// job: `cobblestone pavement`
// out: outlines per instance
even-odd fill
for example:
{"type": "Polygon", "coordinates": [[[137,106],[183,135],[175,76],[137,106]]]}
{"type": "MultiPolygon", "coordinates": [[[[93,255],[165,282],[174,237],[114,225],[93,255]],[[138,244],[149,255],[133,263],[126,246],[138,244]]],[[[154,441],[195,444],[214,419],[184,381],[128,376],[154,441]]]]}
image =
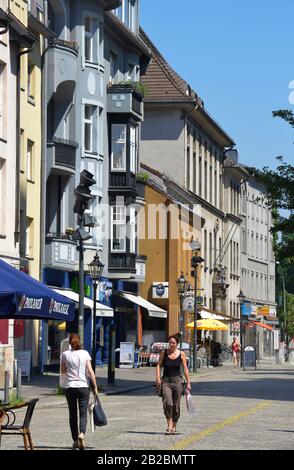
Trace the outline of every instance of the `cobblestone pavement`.
{"type": "MultiPolygon", "coordinates": [[[[156,396],[151,382],[154,376],[154,370],[145,371],[149,387],[120,395],[109,395],[101,394],[101,401],[108,418],[108,426],[98,429],[93,433],[88,429],[86,440],[87,448],[98,450],[125,449],[154,450],[179,449],[177,450],[213,449],[294,449],[294,416],[293,412],[294,382],[294,366],[284,365],[262,365],[258,371],[241,371],[237,369],[225,369],[216,373],[208,371],[194,378],[192,387],[196,409],[196,417],[189,417],[182,400],[182,415],[178,426],[180,434],[176,436],[164,436],[165,422],[163,415],[161,399],[156,396]]],[[[32,421],[32,434],[36,449],[46,450],[71,449],[72,442],[69,430],[67,405],[63,396],[57,397],[51,394],[42,397],[38,403],[32,421]]],[[[2,449],[22,449],[23,445],[21,436],[2,437],[2,449]]],[[[34,388],[34,396],[38,396],[38,390],[46,390],[30,385],[27,390],[34,388]]]]}

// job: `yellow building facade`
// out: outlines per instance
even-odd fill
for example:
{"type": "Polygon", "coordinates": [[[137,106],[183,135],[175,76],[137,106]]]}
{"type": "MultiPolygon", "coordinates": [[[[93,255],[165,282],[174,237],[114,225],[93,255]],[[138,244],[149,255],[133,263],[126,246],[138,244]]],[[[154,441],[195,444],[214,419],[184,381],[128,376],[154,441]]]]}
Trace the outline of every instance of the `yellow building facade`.
{"type": "MultiPolygon", "coordinates": [[[[23,48],[20,53],[19,62],[19,132],[19,156],[19,235],[20,257],[29,275],[40,281],[40,251],[41,173],[42,131],[41,96],[41,68],[42,38],[30,23],[30,19],[27,2],[23,0],[10,0],[9,5],[10,11],[27,30],[32,37],[33,44],[31,48],[23,48]]],[[[37,366],[38,357],[38,337],[39,321],[26,321],[24,338],[19,341],[18,347],[32,348],[32,356],[33,366],[37,366]]],[[[38,21],[42,21],[42,10],[37,11],[38,21]]]]}
{"type": "MultiPolygon", "coordinates": [[[[192,218],[180,211],[181,207],[167,194],[151,183],[150,182],[145,185],[145,198],[146,204],[144,214],[144,227],[145,237],[140,236],[140,255],[147,256],[146,265],[146,269],[145,282],[140,285],[140,295],[144,298],[164,309],[168,312],[166,330],[166,336],[174,334],[180,330],[179,315],[180,317],[180,301],[177,286],[177,280],[182,272],[193,290],[194,278],[191,274],[191,258],[193,254],[189,246],[191,238],[199,240],[201,235],[200,231],[194,227],[192,218]],[[156,237],[152,237],[148,236],[148,229],[150,234],[150,228],[153,223],[150,219],[150,214],[154,214],[155,207],[166,207],[167,219],[166,239],[163,235],[162,227],[160,227],[160,216],[157,216],[156,237]],[[154,295],[155,284],[161,284],[165,285],[168,294],[161,299],[154,295]],[[176,232],[179,232],[179,237],[175,237],[176,232]]],[[[185,325],[192,320],[193,314],[184,311],[184,323],[185,325]]],[[[189,340],[189,332],[183,327],[184,339],[189,340]]],[[[197,289],[201,289],[200,282],[200,276],[198,272],[198,284],[197,289]]],[[[142,220],[140,224],[142,228],[142,220]]]]}

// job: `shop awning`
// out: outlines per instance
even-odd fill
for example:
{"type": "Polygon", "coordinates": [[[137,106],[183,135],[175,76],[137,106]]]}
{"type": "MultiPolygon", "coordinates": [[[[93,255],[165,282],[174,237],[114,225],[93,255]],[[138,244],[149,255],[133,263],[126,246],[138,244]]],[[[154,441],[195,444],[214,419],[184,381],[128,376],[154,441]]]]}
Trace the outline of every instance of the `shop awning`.
{"type": "MultiPolygon", "coordinates": [[[[96,302],[96,313],[97,317],[113,317],[113,311],[114,310],[109,307],[98,302],[96,302]]],[[[78,304],[79,302],[79,294],[75,292],[70,289],[61,289],[53,288],[54,291],[74,301],[78,304]]],[[[94,306],[94,302],[91,298],[84,297],[84,306],[93,310],[94,306]]]]}
{"type": "Polygon", "coordinates": [[[220,314],[217,311],[209,309],[205,307],[199,307],[199,309],[200,315],[202,319],[210,319],[221,320],[234,321],[234,318],[226,316],[227,315],[220,314]]]}
{"type": "Polygon", "coordinates": [[[204,319],[208,319],[221,320],[225,320],[225,317],[202,310],[201,309],[200,314],[201,318],[204,319]]]}
{"type": "Polygon", "coordinates": [[[39,282],[27,274],[16,269],[4,261],[0,260],[0,317],[14,319],[49,319],[68,322],[74,320],[75,312],[75,307],[74,303],[66,297],[55,292],[47,286],[39,282]]]}
{"type": "Polygon", "coordinates": [[[270,326],[261,322],[254,322],[255,324],[261,327],[269,330],[272,331],[274,330],[273,327],[270,326]]]}
{"type": "Polygon", "coordinates": [[[147,309],[148,313],[150,317],[159,318],[167,318],[167,312],[164,310],[149,302],[140,296],[123,292],[121,296],[129,301],[146,309],[147,309]]]}

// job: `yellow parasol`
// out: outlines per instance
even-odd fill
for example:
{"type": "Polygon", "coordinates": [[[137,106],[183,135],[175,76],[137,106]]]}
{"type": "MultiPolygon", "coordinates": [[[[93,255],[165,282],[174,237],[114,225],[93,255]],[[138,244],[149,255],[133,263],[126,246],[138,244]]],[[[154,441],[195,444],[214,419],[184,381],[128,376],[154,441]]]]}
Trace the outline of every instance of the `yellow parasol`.
{"type": "MultiPolygon", "coordinates": [[[[212,319],[200,319],[202,320],[197,320],[197,330],[204,330],[213,331],[217,330],[222,331],[226,331],[229,329],[228,328],[225,324],[218,320],[212,319]]],[[[189,329],[194,329],[194,322],[192,322],[187,325],[188,330],[189,329]]]]}
{"type": "Polygon", "coordinates": [[[58,325],[58,329],[61,330],[59,331],[66,330],[66,322],[62,322],[62,323],[58,325]]]}

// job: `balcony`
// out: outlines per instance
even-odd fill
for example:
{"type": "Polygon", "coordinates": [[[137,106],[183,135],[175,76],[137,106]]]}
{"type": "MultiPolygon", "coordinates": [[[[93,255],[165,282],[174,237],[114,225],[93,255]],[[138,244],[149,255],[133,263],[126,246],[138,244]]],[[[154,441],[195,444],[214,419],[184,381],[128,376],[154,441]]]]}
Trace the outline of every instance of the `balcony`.
{"type": "Polygon", "coordinates": [[[63,96],[73,95],[75,89],[77,76],[77,68],[78,46],[75,41],[67,41],[54,38],[50,44],[47,53],[48,77],[47,81],[48,85],[47,98],[48,103],[54,94],[60,95],[61,100],[63,96]]]}
{"type": "Polygon", "coordinates": [[[129,253],[109,253],[109,272],[114,279],[116,276],[119,278],[135,278],[136,274],[136,255],[129,253]]]}
{"type": "Polygon", "coordinates": [[[110,186],[109,190],[110,192],[114,191],[114,193],[117,189],[121,189],[130,190],[136,191],[136,177],[133,173],[125,172],[111,172],[110,175],[110,186]]]}
{"type": "Polygon", "coordinates": [[[72,271],[77,268],[78,258],[78,253],[76,249],[76,243],[69,240],[58,237],[52,236],[46,236],[45,257],[45,261],[46,267],[57,269],[60,269],[72,271]]]}
{"type": "Polygon", "coordinates": [[[62,139],[55,137],[52,142],[47,142],[47,167],[49,172],[53,172],[70,176],[75,174],[76,166],[76,151],[78,147],[78,143],[68,140],[62,139]]]}
{"type": "Polygon", "coordinates": [[[131,114],[136,120],[141,121],[143,120],[143,96],[135,88],[137,87],[133,84],[112,84],[108,89],[107,109],[108,113],[120,113],[131,114]]]}

